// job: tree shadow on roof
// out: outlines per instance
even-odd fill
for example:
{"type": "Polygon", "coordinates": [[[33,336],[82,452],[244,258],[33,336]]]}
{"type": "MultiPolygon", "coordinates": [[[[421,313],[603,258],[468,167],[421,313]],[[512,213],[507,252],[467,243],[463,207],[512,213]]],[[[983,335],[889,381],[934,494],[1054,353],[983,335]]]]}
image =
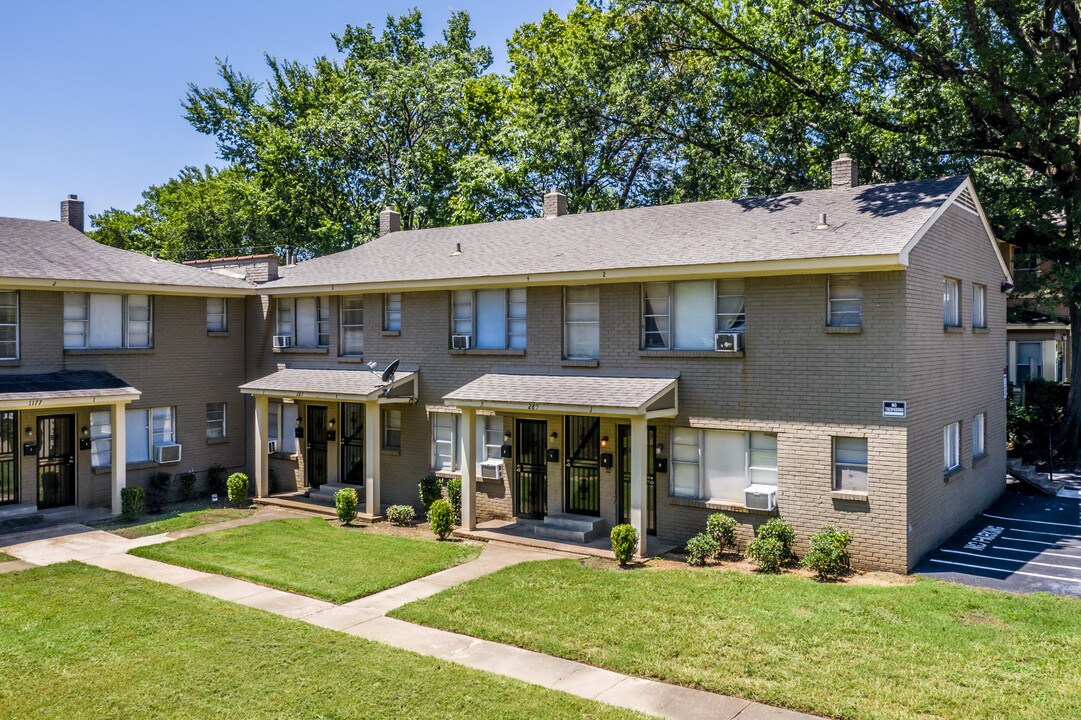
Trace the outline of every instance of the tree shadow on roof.
{"type": "Polygon", "coordinates": [[[884,185],[869,186],[858,192],[856,198],[859,212],[881,217],[895,215],[922,208],[937,208],[956,189],[963,178],[958,176],[943,178],[929,179],[912,182],[893,183],[884,185]]]}
{"type": "Polygon", "coordinates": [[[772,213],[803,204],[803,198],[792,194],[776,194],[766,196],[733,198],[733,202],[745,211],[764,210],[772,213]]]}

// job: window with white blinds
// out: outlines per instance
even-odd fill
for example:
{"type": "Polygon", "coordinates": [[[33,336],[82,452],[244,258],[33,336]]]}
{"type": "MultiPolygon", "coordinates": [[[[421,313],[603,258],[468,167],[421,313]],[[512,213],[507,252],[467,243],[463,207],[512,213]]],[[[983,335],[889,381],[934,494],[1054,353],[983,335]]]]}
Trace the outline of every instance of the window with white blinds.
{"type": "Polygon", "coordinates": [[[127,463],[149,462],[153,457],[153,448],[158,445],[171,444],[176,442],[175,427],[175,409],[171,407],[156,407],[158,408],[128,409],[125,416],[127,463]]]}
{"type": "Polygon", "coordinates": [[[341,298],[340,346],[340,353],[344,356],[363,356],[364,350],[364,305],[362,296],[347,296],[341,298]]]}
{"type": "Polygon", "coordinates": [[[567,360],[594,360],[600,357],[600,303],[598,286],[573,286],[565,288],[564,299],[564,355],[567,360]]]}
{"type": "Polygon", "coordinates": [[[293,346],[304,348],[321,348],[329,346],[330,332],[330,300],[328,296],[319,296],[315,297],[291,298],[279,298],[277,302],[277,312],[276,335],[291,337],[293,346]]]}
{"type": "Polygon", "coordinates": [[[19,358],[19,293],[15,291],[0,291],[0,360],[15,360],[19,358]]]}
{"type": "Polygon", "coordinates": [[[451,301],[451,321],[452,335],[469,336],[472,340],[471,347],[487,349],[524,349],[526,345],[526,304],[527,292],[525,288],[453,291],[451,301]]]}
{"type": "Polygon", "coordinates": [[[777,436],[769,433],[675,427],[672,431],[672,455],[671,492],[673,496],[737,504],[744,504],[744,490],[751,484],[777,485],[777,436]]]}
{"type": "Polygon", "coordinates": [[[828,283],[829,287],[828,308],[828,325],[832,327],[862,327],[862,291],[860,274],[840,274],[829,276],[828,283]]]}
{"type": "Polygon", "coordinates": [[[207,332],[224,332],[228,330],[227,317],[227,302],[226,298],[216,297],[207,297],[207,332]]]}
{"type": "Polygon", "coordinates": [[[400,331],[401,327],[402,305],[402,293],[387,293],[384,298],[384,315],[383,330],[388,331],[400,331]]]}
{"type": "Polygon", "coordinates": [[[454,471],[458,469],[457,448],[457,437],[460,415],[453,413],[438,412],[432,414],[432,468],[437,471],[454,471]]]}
{"type": "Polygon", "coordinates": [[[128,295],[93,293],[64,293],[64,348],[69,349],[88,349],[150,348],[153,343],[152,300],[149,295],[128,295]]]}
{"type": "Polygon", "coordinates": [[[704,280],[644,283],[642,287],[642,348],[646,350],[714,350],[716,333],[744,332],[746,323],[743,279],[726,279],[717,281],[704,280]]]}

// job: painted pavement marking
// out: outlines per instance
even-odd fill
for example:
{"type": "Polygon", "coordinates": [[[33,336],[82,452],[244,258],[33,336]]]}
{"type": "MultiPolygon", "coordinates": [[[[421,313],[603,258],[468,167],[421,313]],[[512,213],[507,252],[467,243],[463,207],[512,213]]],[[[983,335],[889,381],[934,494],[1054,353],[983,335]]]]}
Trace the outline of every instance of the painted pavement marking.
{"type": "Polygon", "coordinates": [[[1032,559],[1026,560],[1021,560],[976,553],[962,551],[958,550],[942,549],[941,552],[962,555],[1003,562],[1015,563],[1022,565],[1035,565],[1058,568],[1077,571],[1081,571],[1081,568],[1073,566],[1054,563],[1043,563],[1032,559]]]}
{"type": "Polygon", "coordinates": [[[1067,527],[1081,529],[1081,525],[1046,521],[1034,520],[1004,516],[1000,516],[983,513],[983,516],[993,519],[1020,522],[1067,527]]]}
{"type": "Polygon", "coordinates": [[[934,558],[930,558],[930,562],[940,564],[1009,574],[1010,575],[1020,575],[1045,579],[1081,583],[1081,578],[1072,578],[1029,572],[1018,570],[1011,570],[986,566],[948,561],[934,558]]]}

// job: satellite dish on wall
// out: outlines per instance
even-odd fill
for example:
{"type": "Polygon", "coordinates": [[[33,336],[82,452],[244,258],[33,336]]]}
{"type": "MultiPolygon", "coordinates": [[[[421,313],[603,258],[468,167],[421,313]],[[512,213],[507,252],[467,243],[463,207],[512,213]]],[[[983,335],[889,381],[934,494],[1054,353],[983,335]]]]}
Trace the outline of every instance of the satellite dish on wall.
{"type": "Polygon", "coordinates": [[[382,374],[381,378],[381,382],[385,384],[391,382],[400,364],[400,360],[396,359],[389,364],[382,374]]]}

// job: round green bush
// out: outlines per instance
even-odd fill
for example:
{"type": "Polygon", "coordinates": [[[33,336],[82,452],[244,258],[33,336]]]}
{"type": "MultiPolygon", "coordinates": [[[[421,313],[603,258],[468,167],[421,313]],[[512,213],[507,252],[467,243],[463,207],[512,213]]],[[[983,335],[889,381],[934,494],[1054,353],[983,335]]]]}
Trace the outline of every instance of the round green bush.
{"type": "Polygon", "coordinates": [[[122,516],[125,520],[135,520],[143,513],[144,507],[144,490],[139,487],[126,487],[121,490],[122,516]]]}
{"type": "Polygon", "coordinates": [[[687,561],[690,566],[700,566],[704,565],[708,559],[713,557],[718,553],[718,548],[715,540],[709,535],[705,533],[699,533],[690,539],[686,545],[687,561]]]}
{"type": "Polygon", "coordinates": [[[617,560],[621,566],[626,566],[633,558],[637,550],[638,542],[638,533],[632,525],[628,524],[621,524],[613,527],[610,536],[612,550],[617,560]]]}
{"type": "Polygon", "coordinates": [[[229,502],[239,507],[248,504],[249,478],[246,474],[238,472],[229,476],[226,482],[229,502]]]}
{"type": "Polygon", "coordinates": [[[441,498],[442,494],[439,478],[431,474],[424,477],[419,483],[419,497],[422,504],[426,510],[431,507],[432,503],[441,498]]]}
{"type": "Polygon", "coordinates": [[[706,533],[716,542],[718,549],[718,554],[722,553],[728,548],[736,549],[737,545],[735,538],[735,531],[737,524],[736,520],[730,516],[720,513],[714,513],[707,518],[706,533]]]}
{"type": "Polygon", "coordinates": [[[794,558],[792,550],[795,542],[795,531],[789,522],[782,518],[778,517],[773,517],[758,529],[757,537],[777,540],[782,545],[783,559],[784,563],[794,558]]]}
{"type": "Polygon", "coordinates": [[[811,536],[808,552],[801,561],[802,566],[815,572],[818,580],[826,580],[846,574],[850,569],[850,557],[848,551],[848,547],[852,540],[852,534],[846,530],[841,530],[832,525],[826,525],[817,533],[811,536]]]}
{"type": "Polygon", "coordinates": [[[342,524],[348,525],[357,518],[358,504],[358,497],[355,489],[351,488],[341,488],[335,494],[335,505],[338,518],[342,524]]]}
{"type": "Polygon", "coordinates": [[[447,500],[439,499],[432,503],[428,511],[428,518],[432,531],[438,536],[440,540],[445,540],[452,533],[454,525],[454,509],[447,500]]]}
{"type": "Polygon", "coordinates": [[[151,474],[148,478],[144,496],[145,511],[151,514],[157,514],[162,512],[169,499],[169,493],[172,477],[168,472],[159,471],[151,474]]]}
{"type": "Polygon", "coordinates": [[[406,505],[394,505],[387,508],[386,514],[388,521],[397,526],[405,526],[411,524],[414,519],[416,514],[413,507],[406,505]]]}
{"type": "Polygon", "coordinates": [[[765,573],[774,573],[779,572],[781,568],[788,559],[784,544],[775,537],[770,536],[764,537],[760,535],[748,544],[747,553],[754,562],[758,571],[765,573]]]}

